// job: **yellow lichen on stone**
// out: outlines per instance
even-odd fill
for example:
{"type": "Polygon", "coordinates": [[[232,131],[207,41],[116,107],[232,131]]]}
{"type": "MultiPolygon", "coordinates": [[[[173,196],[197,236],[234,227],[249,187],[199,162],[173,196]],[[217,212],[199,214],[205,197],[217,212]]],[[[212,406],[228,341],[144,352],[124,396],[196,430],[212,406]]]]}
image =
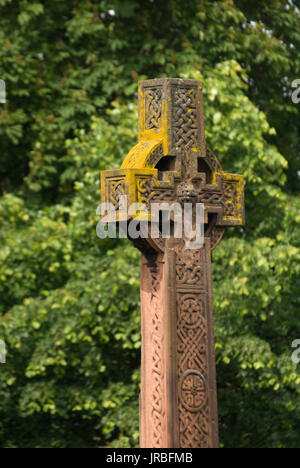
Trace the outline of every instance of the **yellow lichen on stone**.
{"type": "Polygon", "coordinates": [[[205,143],[203,109],[202,83],[191,80],[169,79],[161,79],[140,83],[138,92],[139,98],[139,143],[127,154],[120,170],[104,171],[101,176],[102,194],[102,202],[112,202],[118,211],[119,205],[118,201],[121,195],[126,195],[129,206],[136,203],[145,203],[149,204],[154,197],[153,186],[156,192],[169,193],[168,197],[173,196],[176,203],[176,185],[178,181],[201,179],[201,170],[197,169],[197,159],[202,159],[209,165],[210,177],[203,188],[204,200],[210,200],[204,203],[207,212],[218,213],[218,226],[236,226],[244,224],[244,183],[243,176],[228,174],[223,171],[216,157],[206,149],[205,143]],[[172,170],[164,169],[158,178],[157,164],[166,156],[176,158],[176,165],[172,170]],[[192,171],[184,169],[183,160],[186,154],[190,154],[192,171]],[[230,193],[234,194],[230,200],[230,193]]]}

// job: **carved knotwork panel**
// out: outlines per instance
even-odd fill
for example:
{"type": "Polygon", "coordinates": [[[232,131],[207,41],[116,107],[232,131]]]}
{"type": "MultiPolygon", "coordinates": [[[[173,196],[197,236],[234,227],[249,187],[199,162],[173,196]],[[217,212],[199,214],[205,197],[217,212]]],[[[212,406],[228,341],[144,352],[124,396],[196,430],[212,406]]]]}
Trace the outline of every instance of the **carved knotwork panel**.
{"type": "Polygon", "coordinates": [[[147,130],[158,129],[161,127],[162,107],[162,90],[161,86],[156,88],[145,88],[145,127],[147,130]]]}
{"type": "Polygon", "coordinates": [[[224,192],[223,196],[224,210],[224,215],[232,217],[237,216],[237,184],[233,182],[224,181],[224,192]]]}
{"type": "Polygon", "coordinates": [[[199,136],[199,118],[197,110],[197,88],[189,87],[173,87],[172,91],[173,113],[172,120],[173,142],[173,146],[178,149],[184,151],[194,148],[198,148],[200,143],[199,136]]]}
{"type": "Polygon", "coordinates": [[[176,260],[177,316],[177,361],[179,440],[181,448],[209,447],[211,442],[209,428],[211,424],[209,406],[209,343],[208,332],[209,308],[207,296],[206,269],[206,257],[205,248],[195,251],[189,251],[181,247],[177,249],[176,260]]]}
{"type": "Polygon", "coordinates": [[[204,203],[208,212],[210,212],[210,207],[219,208],[220,212],[220,219],[221,225],[225,225],[232,220],[232,222],[236,224],[240,221],[241,225],[243,222],[243,207],[239,202],[239,193],[240,181],[234,179],[230,180],[226,174],[220,176],[220,183],[217,185],[211,184],[207,185],[198,191],[198,202],[204,203]]]}
{"type": "Polygon", "coordinates": [[[145,203],[150,213],[151,211],[151,203],[155,203],[164,202],[173,203],[176,201],[175,192],[175,188],[169,188],[169,186],[164,183],[159,181],[156,177],[149,177],[137,176],[136,179],[137,199],[139,203],[145,203]]]}
{"type": "Polygon", "coordinates": [[[215,205],[224,208],[223,194],[220,190],[208,189],[205,188],[204,190],[201,190],[198,196],[198,200],[200,203],[204,203],[206,205],[215,205]]]}
{"type": "Polygon", "coordinates": [[[137,199],[139,203],[142,203],[147,205],[148,206],[152,197],[153,187],[153,179],[148,177],[138,177],[137,176],[136,181],[137,199]]]}
{"type": "Polygon", "coordinates": [[[198,291],[188,292],[184,291],[177,293],[177,333],[178,391],[179,440],[180,439],[180,448],[193,448],[198,447],[205,448],[209,446],[209,418],[207,401],[209,397],[208,390],[208,357],[207,353],[208,347],[207,319],[206,308],[206,299],[205,294],[198,291]]]}
{"type": "Polygon", "coordinates": [[[148,266],[151,277],[152,284],[151,305],[152,316],[151,323],[152,328],[151,333],[151,338],[152,344],[151,351],[152,355],[151,359],[152,365],[151,373],[152,383],[152,427],[153,447],[158,448],[162,447],[163,437],[165,426],[165,412],[163,390],[164,392],[164,378],[165,380],[163,365],[163,351],[164,341],[162,319],[163,321],[162,310],[160,306],[160,299],[159,290],[161,282],[160,270],[157,262],[157,258],[151,257],[147,266],[148,266]]]}
{"type": "Polygon", "coordinates": [[[107,179],[107,186],[108,202],[112,203],[116,210],[120,210],[120,197],[126,195],[126,188],[125,177],[118,177],[114,178],[111,178],[107,179]]]}
{"type": "Polygon", "coordinates": [[[176,280],[178,286],[183,285],[187,286],[187,287],[196,285],[198,289],[199,288],[204,290],[204,279],[203,256],[202,251],[185,250],[181,249],[177,252],[176,271],[176,280]]]}

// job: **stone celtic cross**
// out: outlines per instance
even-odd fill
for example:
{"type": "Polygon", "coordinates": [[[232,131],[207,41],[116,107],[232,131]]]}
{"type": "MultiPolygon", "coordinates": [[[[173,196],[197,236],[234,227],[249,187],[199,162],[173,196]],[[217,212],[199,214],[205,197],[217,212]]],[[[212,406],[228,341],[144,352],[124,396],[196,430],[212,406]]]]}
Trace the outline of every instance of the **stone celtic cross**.
{"type": "MultiPolygon", "coordinates": [[[[211,252],[221,240],[226,227],[244,225],[244,185],[242,176],[225,173],[217,159],[205,144],[202,86],[199,81],[175,79],[158,79],[139,83],[139,143],[128,153],[120,170],[104,171],[101,176],[102,192],[102,202],[111,203],[118,211],[120,207],[120,197],[126,195],[129,204],[142,203],[149,207],[154,203],[203,203],[205,230],[203,247],[197,250],[186,249],[185,238],[140,238],[131,241],[142,253],[141,292],[142,324],[142,361],[140,407],[140,443],[142,448],[213,448],[218,446],[218,427],[211,275],[211,252]]],[[[130,215],[125,221],[130,222],[130,215]]]]}

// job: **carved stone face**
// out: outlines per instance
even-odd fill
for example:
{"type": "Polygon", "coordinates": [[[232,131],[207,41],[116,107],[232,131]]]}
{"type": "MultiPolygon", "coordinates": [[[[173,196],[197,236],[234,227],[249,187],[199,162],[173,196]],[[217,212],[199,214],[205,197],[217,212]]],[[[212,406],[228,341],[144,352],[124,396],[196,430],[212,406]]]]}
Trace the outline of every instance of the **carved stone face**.
{"type": "Polygon", "coordinates": [[[197,201],[198,195],[192,184],[191,184],[184,182],[178,186],[177,191],[177,195],[179,202],[184,203],[196,203],[197,201]]]}

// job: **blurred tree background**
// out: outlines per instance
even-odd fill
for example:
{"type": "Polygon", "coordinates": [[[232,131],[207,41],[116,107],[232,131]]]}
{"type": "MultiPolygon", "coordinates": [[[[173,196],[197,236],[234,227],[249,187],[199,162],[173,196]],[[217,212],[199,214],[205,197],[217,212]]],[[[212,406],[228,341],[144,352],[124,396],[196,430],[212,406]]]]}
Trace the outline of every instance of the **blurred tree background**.
{"type": "Polygon", "coordinates": [[[245,174],[247,227],[230,230],[214,254],[213,266],[220,435],[222,447],[298,447],[300,439],[300,370],[291,360],[293,340],[300,339],[300,207],[299,184],[300,156],[300,106],[291,102],[292,82],[300,77],[300,0],[266,0],[251,2],[244,0],[0,0],[0,78],[6,81],[7,103],[0,107],[0,336],[7,344],[7,365],[0,365],[0,447],[133,447],[138,445],[138,406],[140,354],[139,255],[127,240],[101,240],[96,237],[96,209],[100,199],[99,171],[119,167],[127,152],[137,142],[137,80],[164,76],[198,78],[204,80],[207,144],[213,149],[226,171],[245,174]]]}

